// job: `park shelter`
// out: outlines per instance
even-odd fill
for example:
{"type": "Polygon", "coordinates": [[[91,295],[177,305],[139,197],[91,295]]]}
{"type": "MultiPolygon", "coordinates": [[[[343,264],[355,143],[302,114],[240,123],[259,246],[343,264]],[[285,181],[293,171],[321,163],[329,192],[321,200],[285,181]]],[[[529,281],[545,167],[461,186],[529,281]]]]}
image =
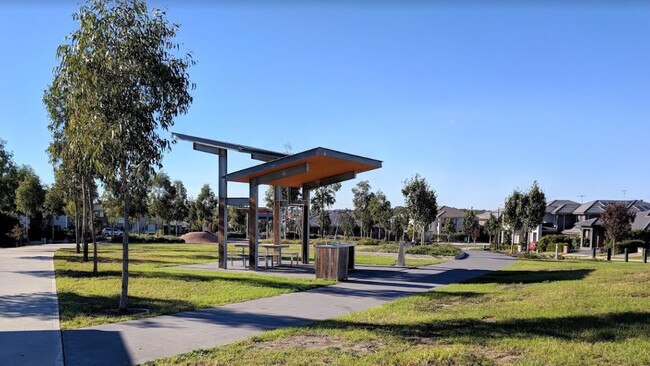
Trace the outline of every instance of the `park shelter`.
{"type": "MultiPolygon", "coordinates": [[[[274,187],[274,197],[273,218],[279,218],[281,206],[302,206],[302,234],[301,256],[303,264],[309,263],[309,213],[310,191],[328,185],[353,179],[360,173],[382,167],[382,161],[320,147],[318,147],[291,155],[244,145],[219,141],[176,133],[171,136],[176,140],[192,142],[194,150],[218,155],[218,209],[219,215],[218,230],[219,254],[219,268],[227,268],[228,246],[227,205],[248,206],[249,258],[249,268],[257,271],[259,258],[258,208],[259,204],[259,185],[270,185],[274,187]],[[227,162],[228,150],[251,155],[251,159],[262,161],[261,164],[230,173],[227,172],[227,162]],[[227,192],[228,182],[248,183],[249,187],[249,197],[245,198],[228,197],[227,192]],[[283,187],[302,189],[302,199],[298,202],[282,201],[281,191],[283,187]]],[[[274,244],[280,245],[280,219],[273,219],[274,244]]]]}

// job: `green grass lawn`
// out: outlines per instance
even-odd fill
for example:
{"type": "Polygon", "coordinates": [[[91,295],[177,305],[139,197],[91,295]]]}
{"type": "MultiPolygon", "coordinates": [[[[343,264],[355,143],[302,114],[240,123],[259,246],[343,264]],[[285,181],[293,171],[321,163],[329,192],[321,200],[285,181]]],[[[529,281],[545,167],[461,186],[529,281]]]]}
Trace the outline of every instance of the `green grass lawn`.
{"type": "Polygon", "coordinates": [[[585,261],[559,261],[519,260],[516,264],[504,270],[435,291],[402,299],[382,306],[310,326],[273,331],[235,344],[188,353],[152,363],[158,365],[246,365],[250,364],[269,365],[281,364],[294,365],[592,365],[650,365],[650,265],[626,263],[608,263],[585,261]]]}
{"type": "Polygon", "coordinates": [[[263,275],[172,269],[165,267],[204,262],[213,262],[217,260],[216,245],[194,244],[130,244],[129,307],[150,309],[149,314],[116,316],[109,312],[118,306],[121,281],[121,245],[99,244],[99,276],[92,276],[92,262],[83,262],[81,255],[76,253],[74,249],[59,249],[55,256],[56,283],[60,307],[61,329],[69,329],[196,309],[238,302],[308,289],[333,283],[329,281],[279,277],[263,275]]]}

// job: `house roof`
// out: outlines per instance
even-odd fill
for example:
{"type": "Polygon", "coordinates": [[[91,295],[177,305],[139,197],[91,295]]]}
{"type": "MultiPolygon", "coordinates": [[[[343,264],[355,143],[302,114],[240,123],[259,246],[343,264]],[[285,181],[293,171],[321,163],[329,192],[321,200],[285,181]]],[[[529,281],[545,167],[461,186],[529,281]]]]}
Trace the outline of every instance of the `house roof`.
{"type": "Polygon", "coordinates": [[[648,211],[650,210],[650,203],[642,200],[595,200],[583,204],[578,207],[573,213],[577,215],[594,214],[599,215],[603,213],[606,208],[612,205],[617,204],[623,204],[637,212],[648,211]]]}
{"type": "Polygon", "coordinates": [[[576,223],[575,226],[577,228],[592,228],[598,226],[602,226],[602,223],[600,218],[591,218],[593,219],[584,220],[576,223]]]}
{"type": "Polygon", "coordinates": [[[553,200],[547,204],[546,213],[553,214],[571,214],[581,205],[574,201],[568,200],[553,200]]]}
{"type": "Polygon", "coordinates": [[[226,180],[244,183],[257,179],[259,184],[266,184],[285,187],[294,187],[298,188],[308,184],[309,189],[354,178],[357,173],[363,172],[379,168],[383,165],[381,161],[360,156],[337,151],[321,147],[317,147],[300,153],[283,157],[255,166],[227,174],[226,180]]]}
{"type": "Polygon", "coordinates": [[[487,211],[477,215],[478,219],[481,220],[487,220],[492,216],[499,218],[501,214],[499,211],[487,211]]]}
{"type": "Polygon", "coordinates": [[[453,207],[447,206],[439,206],[438,209],[437,219],[454,218],[462,218],[465,216],[465,212],[462,210],[453,207]]]}
{"type": "Polygon", "coordinates": [[[637,213],[635,219],[632,224],[631,229],[633,230],[637,230],[650,231],[650,211],[643,211],[637,213]]]}

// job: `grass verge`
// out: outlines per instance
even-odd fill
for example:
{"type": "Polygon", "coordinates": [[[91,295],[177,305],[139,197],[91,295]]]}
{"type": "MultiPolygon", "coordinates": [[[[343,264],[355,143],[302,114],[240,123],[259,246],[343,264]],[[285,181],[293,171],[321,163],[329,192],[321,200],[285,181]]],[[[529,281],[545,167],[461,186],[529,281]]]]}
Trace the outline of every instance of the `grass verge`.
{"type": "Polygon", "coordinates": [[[515,265],[501,271],[427,293],[402,299],[389,304],[332,320],[315,323],[311,326],[272,331],[232,345],[197,351],[150,363],[150,365],[246,365],[250,364],[319,365],[567,365],[650,365],[650,266],[641,264],[568,261],[519,260],[515,265]]]}
{"type": "Polygon", "coordinates": [[[216,246],[196,244],[130,244],[129,307],[149,309],[147,314],[114,315],[110,310],[118,307],[121,279],[121,245],[99,244],[99,275],[92,276],[92,262],[83,262],[81,256],[72,249],[59,249],[55,255],[56,284],[60,307],[61,329],[70,329],[215,306],[309,289],[332,283],[327,281],[248,274],[172,269],[165,267],[217,261],[216,246]]]}

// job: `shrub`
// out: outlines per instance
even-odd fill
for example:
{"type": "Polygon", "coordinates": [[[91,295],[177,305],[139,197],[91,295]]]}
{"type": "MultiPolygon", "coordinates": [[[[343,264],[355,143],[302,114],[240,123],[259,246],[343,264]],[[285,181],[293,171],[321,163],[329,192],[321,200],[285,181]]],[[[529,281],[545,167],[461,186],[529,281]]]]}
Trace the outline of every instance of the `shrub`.
{"type": "Polygon", "coordinates": [[[573,241],[572,237],[566,235],[550,234],[551,235],[546,235],[539,239],[537,243],[537,250],[540,252],[555,251],[555,246],[560,245],[560,250],[561,252],[564,246],[568,246],[571,248],[573,241]]]}
{"type": "MultiPolygon", "coordinates": [[[[629,240],[624,240],[620,242],[616,243],[616,254],[620,254],[624,252],[624,248],[625,250],[627,248],[629,253],[633,253],[637,252],[639,247],[643,247],[645,245],[644,241],[640,240],[633,239],[629,240]]],[[[608,249],[612,247],[612,243],[610,241],[607,245],[608,249]]]]}
{"type": "Polygon", "coordinates": [[[359,245],[379,245],[383,243],[385,243],[385,241],[376,239],[368,238],[362,238],[358,240],[357,240],[356,244],[359,245]]]}
{"type": "Polygon", "coordinates": [[[444,243],[446,244],[434,244],[413,246],[408,249],[408,253],[412,254],[416,254],[438,256],[455,256],[461,254],[462,250],[454,245],[444,243]]]}
{"type": "MultiPolygon", "coordinates": [[[[167,235],[160,236],[156,235],[140,234],[129,234],[129,243],[185,243],[185,241],[179,237],[167,235]]],[[[117,243],[122,243],[122,236],[113,236],[111,239],[112,242],[117,243]]]]}

